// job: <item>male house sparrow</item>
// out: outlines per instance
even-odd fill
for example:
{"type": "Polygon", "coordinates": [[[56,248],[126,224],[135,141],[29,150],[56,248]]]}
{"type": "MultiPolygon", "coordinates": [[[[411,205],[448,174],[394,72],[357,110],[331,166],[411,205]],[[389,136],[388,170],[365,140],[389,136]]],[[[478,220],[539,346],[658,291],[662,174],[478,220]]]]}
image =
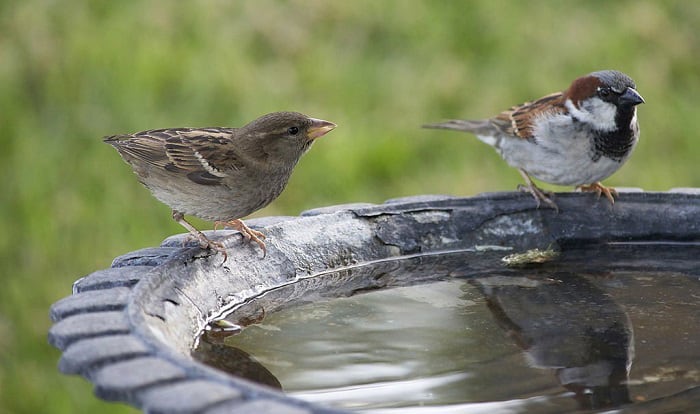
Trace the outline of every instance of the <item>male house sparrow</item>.
{"type": "Polygon", "coordinates": [[[556,204],[531,180],[531,176],[548,183],[560,185],[572,185],[583,191],[595,191],[599,196],[602,192],[613,204],[616,191],[599,183],[617,171],[628,158],[638,141],[639,131],[635,106],[644,102],[632,79],[619,71],[605,70],[588,74],[573,81],[567,90],[545,96],[533,102],[529,102],[511,108],[490,119],[478,120],[452,120],[442,123],[423,125],[427,128],[449,129],[470,132],[482,141],[492,146],[508,164],[518,169],[526,183],[526,189],[534,196],[538,206],[541,200],[557,210],[556,204]]]}
{"type": "Polygon", "coordinates": [[[237,229],[246,239],[255,241],[265,253],[264,234],[246,226],[240,219],[264,207],[279,196],[285,187],[293,169],[302,155],[310,148],[315,139],[324,135],[336,127],[334,123],[314,118],[295,112],[275,112],[263,116],[240,128],[211,127],[207,128],[181,128],[150,130],[131,134],[104,137],[104,141],[116,148],[124,160],[132,167],[140,182],[148,188],[156,198],[172,209],[172,217],[198,239],[203,248],[210,247],[226,255],[224,245],[209,239],[185,220],[184,215],[190,215],[237,229]]]}

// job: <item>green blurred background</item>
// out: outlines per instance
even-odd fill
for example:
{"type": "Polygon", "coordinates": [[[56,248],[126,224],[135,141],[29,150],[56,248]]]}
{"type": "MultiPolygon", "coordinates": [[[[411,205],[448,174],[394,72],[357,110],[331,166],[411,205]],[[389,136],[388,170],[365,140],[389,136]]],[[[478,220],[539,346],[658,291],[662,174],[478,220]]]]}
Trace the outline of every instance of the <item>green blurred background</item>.
{"type": "Polygon", "coordinates": [[[336,122],[340,127],[318,142],[301,161],[283,196],[256,216],[298,213],[312,207],[357,201],[380,202],[393,197],[429,193],[463,195],[515,189],[521,178],[491,149],[467,134],[422,130],[420,124],[455,117],[485,118],[517,103],[565,88],[573,78],[594,70],[614,68],[632,75],[647,103],[639,108],[642,139],[629,163],[605,183],[656,190],[700,185],[697,97],[700,93],[700,3],[696,1],[420,1],[416,0],[290,1],[74,1],[25,0],[0,2],[0,255],[0,413],[133,412],[124,405],[100,402],[85,379],[60,375],[55,367],[60,354],[46,343],[49,305],[70,293],[71,283],[80,276],[108,266],[115,255],[158,244],[164,237],[183,230],[171,220],[169,209],[150,196],[113,149],[101,142],[101,136],[161,127],[190,126],[238,126],[262,114],[278,110],[295,110],[336,122]]]}

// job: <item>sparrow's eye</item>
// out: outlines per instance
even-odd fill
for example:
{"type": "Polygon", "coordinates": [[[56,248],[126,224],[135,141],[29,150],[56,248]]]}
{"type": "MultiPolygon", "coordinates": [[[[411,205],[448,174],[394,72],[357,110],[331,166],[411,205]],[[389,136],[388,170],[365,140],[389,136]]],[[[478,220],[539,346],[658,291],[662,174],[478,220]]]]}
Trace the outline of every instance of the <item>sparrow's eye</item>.
{"type": "Polygon", "coordinates": [[[288,128],[287,132],[291,135],[295,135],[298,134],[299,130],[299,128],[295,126],[288,128]]]}
{"type": "Polygon", "coordinates": [[[611,92],[612,91],[608,88],[598,88],[598,95],[603,98],[605,98],[609,96],[611,92]]]}

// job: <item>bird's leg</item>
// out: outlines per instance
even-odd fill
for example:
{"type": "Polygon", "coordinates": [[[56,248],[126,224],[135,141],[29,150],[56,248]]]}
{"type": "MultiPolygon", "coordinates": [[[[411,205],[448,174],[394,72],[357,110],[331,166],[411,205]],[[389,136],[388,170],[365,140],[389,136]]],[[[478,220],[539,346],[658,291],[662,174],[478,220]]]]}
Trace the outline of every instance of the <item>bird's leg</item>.
{"type": "Polygon", "coordinates": [[[558,212],[559,211],[558,207],[555,202],[551,200],[552,192],[547,192],[537,187],[527,173],[527,172],[522,169],[517,169],[527,184],[525,186],[521,185],[517,186],[519,190],[528,192],[534,197],[537,204],[537,208],[539,208],[542,201],[549,206],[558,212]]]}
{"type": "Polygon", "coordinates": [[[213,241],[206,237],[203,233],[198,230],[193,226],[184,218],[184,214],[173,209],[172,214],[173,219],[187,229],[190,233],[190,235],[198,240],[202,249],[211,248],[223,254],[224,256],[224,263],[227,259],[227,255],[226,250],[223,244],[219,242],[213,241]]]}
{"type": "Polygon", "coordinates": [[[229,227],[239,231],[248,242],[252,240],[260,247],[263,252],[263,258],[266,254],[266,246],[263,240],[266,237],[263,233],[250,228],[240,219],[235,219],[228,221],[219,221],[215,222],[215,227],[221,225],[229,227]]]}
{"type": "Polygon", "coordinates": [[[596,182],[591,184],[578,186],[577,189],[583,192],[596,192],[598,199],[603,193],[609,201],[613,204],[615,203],[614,197],[618,196],[617,192],[614,188],[605,186],[600,182],[596,182]]]}

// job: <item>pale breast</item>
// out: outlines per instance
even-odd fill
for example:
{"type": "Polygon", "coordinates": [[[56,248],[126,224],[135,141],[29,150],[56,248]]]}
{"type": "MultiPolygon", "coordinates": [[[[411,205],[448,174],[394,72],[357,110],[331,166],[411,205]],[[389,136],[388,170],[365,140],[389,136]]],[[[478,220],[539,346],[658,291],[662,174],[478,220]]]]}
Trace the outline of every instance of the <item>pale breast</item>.
{"type": "Polygon", "coordinates": [[[506,137],[502,138],[500,144],[500,154],[508,164],[514,167],[523,169],[536,179],[552,184],[577,186],[603,180],[611,175],[620,168],[629,156],[629,152],[623,157],[614,159],[604,156],[596,156],[594,149],[594,137],[589,128],[579,122],[572,122],[570,117],[560,115],[550,119],[546,122],[535,122],[535,135],[537,139],[525,140],[506,137]]]}
{"type": "Polygon", "coordinates": [[[279,174],[267,175],[260,174],[248,176],[243,172],[231,172],[221,185],[200,185],[185,179],[180,179],[175,182],[155,168],[149,175],[147,180],[141,180],[158,200],[167,205],[174,210],[209,221],[223,221],[242,218],[266,206],[280,195],[289,179],[289,175],[286,171],[279,174]]]}

